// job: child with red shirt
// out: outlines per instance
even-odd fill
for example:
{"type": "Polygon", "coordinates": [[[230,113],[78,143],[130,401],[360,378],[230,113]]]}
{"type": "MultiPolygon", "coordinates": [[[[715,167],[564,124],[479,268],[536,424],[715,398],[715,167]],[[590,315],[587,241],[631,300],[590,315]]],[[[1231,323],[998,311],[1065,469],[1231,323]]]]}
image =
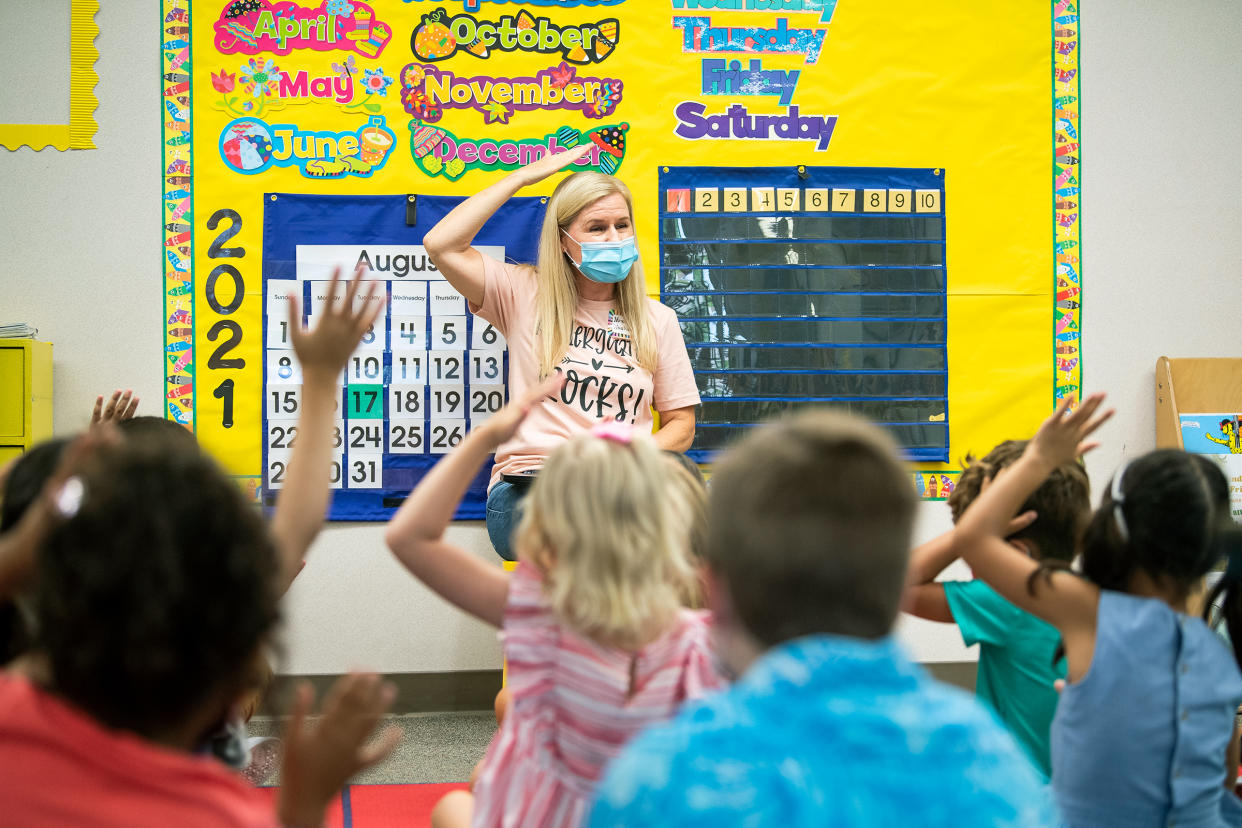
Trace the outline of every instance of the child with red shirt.
{"type": "MultiPolygon", "coordinates": [[[[152,434],[142,441],[111,439],[102,429],[69,446],[51,479],[18,522],[0,537],[0,601],[26,588],[33,621],[29,648],[0,674],[0,801],[7,824],[115,826],[147,825],[222,826],[319,825],[329,802],[349,776],[391,752],[400,731],[390,731],[374,749],[361,747],[394,697],[393,688],[372,675],[347,675],[329,693],[318,725],[307,732],[301,725],[312,701],[308,686],[300,687],[286,746],[284,778],[277,814],[267,799],[198,748],[252,683],[256,656],[270,644],[279,615],[278,599],[296,564],[280,533],[271,534],[235,484],[190,441],[152,434]]],[[[351,308],[361,279],[355,278],[343,303],[327,307],[317,330],[293,338],[314,406],[323,407],[300,438],[320,448],[302,453],[306,490],[327,485],[332,385],[370,320],[351,308]]]]}

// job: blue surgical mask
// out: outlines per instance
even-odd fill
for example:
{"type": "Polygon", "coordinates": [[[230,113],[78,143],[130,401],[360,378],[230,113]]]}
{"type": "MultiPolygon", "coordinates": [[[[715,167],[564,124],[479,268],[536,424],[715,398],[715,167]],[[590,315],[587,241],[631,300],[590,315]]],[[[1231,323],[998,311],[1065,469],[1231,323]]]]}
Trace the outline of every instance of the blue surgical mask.
{"type": "Polygon", "coordinates": [[[570,256],[570,261],[590,280],[602,283],[617,283],[625,279],[638,258],[635,237],[631,237],[617,241],[578,241],[562,229],[566,236],[579,243],[582,253],[582,262],[576,262],[570,256]]]}

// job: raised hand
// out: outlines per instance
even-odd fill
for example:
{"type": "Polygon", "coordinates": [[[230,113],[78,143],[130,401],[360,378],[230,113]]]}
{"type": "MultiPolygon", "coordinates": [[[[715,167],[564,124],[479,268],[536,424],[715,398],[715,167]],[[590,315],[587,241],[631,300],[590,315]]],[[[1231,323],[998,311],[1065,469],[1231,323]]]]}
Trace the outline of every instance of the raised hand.
{"type": "Polygon", "coordinates": [[[355,271],[342,300],[334,300],[340,280],[339,269],[334,272],[328,291],[328,298],[313,330],[302,330],[296,296],[290,296],[289,321],[291,341],[303,371],[302,408],[298,423],[298,438],[288,462],[286,483],[279,493],[271,526],[272,534],[281,552],[281,588],[287,588],[304,564],[305,554],[320,530],[330,497],[329,476],[332,459],[333,410],[338,406],[337,381],[349,357],[383,308],[376,296],[377,282],[369,283],[360,308],[354,308],[365,270],[360,267],[355,271]]]}
{"type": "Polygon", "coordinates": [[[340,280],[340,268],[334,270],[323,309],[313,330],[303,330],[300,321],[300,311],[296,297],[290,294],[289,319],[292,345],[301,365],[304,377],[316,379],[330,378],[334,381],[344,368],[349,357],[383,309],[383,302],[373,301],[379,283],[372,281],[368,282],[361,309],[353,307],[367,269],[359,265],[347,287],[344,299],[338,302],[335,297],[340,280]]]}
{"type": "Polygon", "coordinates": [[[132,394],[132,390],[122,391],[118,389],[113,392],[105,407],[103,395],[99,395],[95,402],[91,417],[90,426],[95,427],[104,422],[117,422],[133,418],[140,399],[132,394]]]}
{"type": "Polygon", "coordinates": [[[515,171],[515,175],[519,176],[523,186],[530,186],[543,180],[584,157],[589,153],[594,145],[589,142],[568,150],[557,153],[551,152],[515,171]]]}
{"type": "Polygon", "coordinates": [[[280,806],[280,816],[286,825],[321,825],[326,806],[351,777],[389,756],[400,741],[402,730],[394,725],[387,728],[372,745],[366,744],[383,715],[388,711],[396,697],[396,687],[373,673],[350,673],[335,682],[325,698],[321,718],[310,728],[305,728],[305,720],[313,705],[314,694],[309,684],[304,682],[298,686],[285,739],[280,806]]]}
{"type": "Polygon", "coordinates": [[[1076,409],[1070,409],[1070,399],[1063,400],[1056,410],[1040,427],[1028,444],[1026,453],[1045,462],[1052,468],[1074,460],[1098,446],[1097,441],[1087,442],[1086,439],[1114,414],[1111,408],[1096,416],[1105,396],[1102,392],[1088,396],[1076,409]]]}

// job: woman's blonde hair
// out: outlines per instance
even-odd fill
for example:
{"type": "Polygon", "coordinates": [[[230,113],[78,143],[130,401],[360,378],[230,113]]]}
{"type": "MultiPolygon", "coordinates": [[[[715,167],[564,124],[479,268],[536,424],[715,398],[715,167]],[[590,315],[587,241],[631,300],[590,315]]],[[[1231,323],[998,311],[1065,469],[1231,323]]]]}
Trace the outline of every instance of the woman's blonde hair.
{"type": "Polygon", "coordinates": [[[545,594],[561,622],[599,643],[635,650],[658,637],[671,627],[686,595],[692,594],[697,580],[685,543],[686,528],[675,516],[668,503],[668,467],[651,438],[638,434],[628,443],[580,433],[550,454],[530,492],[516,535],[517,555],[543,572],[545,594]]]}
{"type": "MultiPolygon", "coordinates": [[[[549,200],[540,236],[536,284],[535,330],[538,338],[539,378],[548,377],[567,353],[579,296],[571,265],[562,248],[562,230],[568,227],[583,209],[612,194],[620,194],[625,200],[633,223],[632,195],[623,182],[612,176],[591,171],[583,171],[569,175],[558,184],[549,200]]],[[[648,310],[644,273],[640,262],[635,262],[628,276],[615,286],[618,311],[628,328],[638,364],[653,373],[658,363],[658,349],[648,310]]]]}

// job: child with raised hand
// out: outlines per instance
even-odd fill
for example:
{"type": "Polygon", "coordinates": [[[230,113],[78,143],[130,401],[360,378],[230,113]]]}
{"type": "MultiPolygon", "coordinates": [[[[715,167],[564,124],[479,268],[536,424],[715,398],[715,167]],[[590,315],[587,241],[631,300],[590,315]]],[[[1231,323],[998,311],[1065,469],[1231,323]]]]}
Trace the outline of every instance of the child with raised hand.
{"type": "Polygon", "coordinates": [[[684,609],[682,599],[693,588],[695,573],[686,548],[686,533],[666,508],[667,465],[653,441],[616,423],[571,438],[551,454],[533,485],[515,538],[519,564],[511,575],[443,539],[457,504],[489,454],[512,435],[533,406],[558,391],[563,379],[555,376],[526,393],[476,429],[423,479],[391,523],[385,538],[396,557],[415,575],[445,599],[486,622],[502,628],[512,702],[480,766],[473,794],[458,791],[442,799],[433,813],[433,825],[516,825],[571,826],[579,824],[603,768],[642,727],[671,716],[682,702],[716,687],[719,681],[710,656],[707,614],[684,609]]]}
{"type": "MultiPolygon", "coordinates": [[[[269,643],[278,619],[278,554],[262,522],[235,485],[208,457],[182,441],[156,437],[142,443],[118,439],[104,445],[105,433],[96,431],[65,450],[60,467],[18,523],[0,537],[0,599],[23,587],[33,589],[34,640],[30,650],[0,673],[0,795],[6,822],[23,825],[129,825],[236,826],[320,825],[328,802],[350,776],[391,752],[400,733],[391,729],[374,749],[362,746],[393,699],[394,689],[374,676],[350,675],[337,682],[314,729],[290,734],[277,814],[267,798],[197,750],[249,681],[255,656],[269,643]]],[[[294,724],[299,726],[311,700],[302,688],[294,724]]]]}
{"type": "MultiPolygon", "coordinates": [[[[333,432],[337,399],[337,382],[349,358],[382,309],[382,301],[375,301],[378,283],[371,281],[364,286],[365,266],[356,268],[341,299],[336,299],[341,269],[333,271],[325,302],[314,330],[303,330],[297,294],[289,294],[288,311],[290,340],[302,371],[301,408],[283,487],[280,492],[268,527],[279,556],[278,595],[283,595],[304,566],[308,549],[321,530],[331,494],[330,483],[333,432]]],[[[265,656],[259,655],[255,664],[253,685],[239,698],[228,720],[212,738],[211,749],[228,764],[243,770],[245,776],[258,785],[272,774],[278,763],[279,740],[247,736],[245,725],[259,708],[274,676],[265,656]]],[[[188,434],[179,425],[156,418],[132,417],[117,424],[129,439],[143,440],[170,430],[170,436],[188,434]]]]}
{"type": "MultiPolygon", "coordinates": [[[[340,278],[339,268],[333,275],[327,301],[314,331],[303,331],[297,297],[290,296],[289,323],[292,343],[303,372],[302,410],[296,427],[298,438],[293,444],[285,487],[280,490],[269,528],[280,557],[279,594],[283,594],[304,564],[305,553],[321,529],[330,494],[330,473],[336,382],[349,357],[382,308],[374,281],[363,287],[364,268],[358,268],[347,286],[344,299],[335,299],[340,278]]],[[[261,702],[273,675],[263,655],[255,655],[254,680],[209,742],[210,751],[227,764],[241,770],[257,784],[271,775],[279,757],[279,740],[246,738],[244,723],[249,720],[261,702]]],[[[124,440],[140,443],[162,440],[191,451],[197,447],[193,433],[172,421],[152,416],[136,416],[137,398],[116,389],[105,406],[103,395],[97,398],[91,420],[91,429],[113,426],[124,440]]],[[[55,467],[67,440],[42,443],[15,462],[0,517],[0,532],[12,526],[34,500],[55,467]]],[[[21,652],[29,634],[14,602],[0,602],[0,665],[21,652]]]]}
{"type": "MultiPolygon", "coordinates": [[[[1045,779],[1051,776],[1050,729],[1058,698],[1054,683],[1065,676],[1064,660],[1054,657],[1060,647],[1060,635],[1053,626],[1009,602],[981,579],[937,582],[936,578],[956,557],[953,529],[912,551],[903,610],[923,619],[956,624],[966,646],[980,645],[976,691],[979,698],[991,706],[1021,744],[1045,779]]],[[[1074,460],[1055,469],[1022,504],[1021,513],[1008,527],[1007,542],[1035,561],[1057,561],[1067,565],[1074,558],[1082,529],[1090,512],[1089,485],[1084,467],[1074,460]]],[[[1027,441],[1006,440],[976,461],[971,458],[946,502],[956,523],[999,472],[1021,458],[1027,441]]]]}
{"type": "Polygon", "coordinates": [[[1242,825],[1242,806],[1230,790],[1233,774],[1226,771],[1226,753],[1242,691],[1238,659],[1203,622],[1185,614],[1188,594],[1224,553],[1232,561],[1224,582],[1226,615],[1235,647],[1242,639],[1238,598],[1239,535],[1229,520],[1227,481],[1217,467],[1203,458],[1170,449],[1151,452],[1119,468],[1083,535],[1079,573],[1064,565],[1032,560],[1003,540],[1010,517],[1051,472],[1099,445],[1086,440],[1113,412],[1098,413],[1104,396],[1096,393],[1071,412],[1064,402],[1031,439],[1022,456],[985,491],[957,524],[953,545],[975,572],[1009,600],[1058,628],[1069,670],[1052,728],[1052,788],[1069,827],[1242,825]]]}

